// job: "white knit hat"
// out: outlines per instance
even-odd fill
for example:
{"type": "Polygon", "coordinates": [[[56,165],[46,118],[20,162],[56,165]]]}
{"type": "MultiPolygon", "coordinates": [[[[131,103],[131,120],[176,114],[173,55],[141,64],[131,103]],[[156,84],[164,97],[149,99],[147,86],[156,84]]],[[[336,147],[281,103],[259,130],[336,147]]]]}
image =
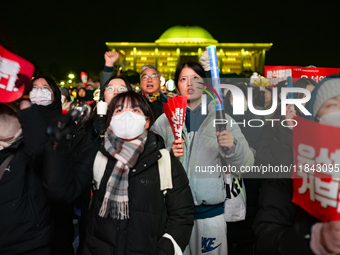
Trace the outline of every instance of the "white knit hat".
{"type": "Polygon", "coordinates": [[[316,98],[313,107],[313,117],[315,118],[319,110],[326,101],[334,97],[339,96],[340,96],[340,78],[330,78],[332,79],[327,79],[320,87],[317,92],[316,98]]]}

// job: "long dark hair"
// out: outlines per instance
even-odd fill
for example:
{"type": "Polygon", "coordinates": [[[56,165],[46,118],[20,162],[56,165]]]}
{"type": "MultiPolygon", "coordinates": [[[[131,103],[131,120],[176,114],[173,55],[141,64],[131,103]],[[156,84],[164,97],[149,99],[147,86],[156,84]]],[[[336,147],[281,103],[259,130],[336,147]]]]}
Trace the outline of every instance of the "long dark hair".
{"type": "Polygon", "coordinates": [[[205,72],[202,66],[199,64],[193,61],[188,61],[178,66],[175,73],[175,84],[177,89],[178,87],[178,82],[181,71],[186,67],[190,68],[195,72],[202,78],[206,78],[205,72]]]}
{"type": "Polygon", "coordinates": [[[105,101],[104,98],[104,94],[106,87],[108,87],[109,84],[111,80],[116,79],[120,79],[124,81],[126,85],[128,91],[133,91],[133,90],[129,82],[126,78],[122,76],[119,77],[115,75],[111,77],[104,83],[105,84],[101,87],[100,92],[100,100],[105,101]]]}
{"type": "Polygon", "coordinates": [[[153,114],[151,109],[148,103],[145,98],[141,95],[133,91],[126,91],[128,92],[121,93],[114,97],[109,104],[107,112],[104,123],[104,128],[107,129],[107,128],[110,124],[112,116],[118,104],[124,104],[125,100],[130,100],[131,102],[131,106],[134,107],[138,106],[142,111],[146,117],[148,117],[150,121],[149,128],[151,127],[154,122],[153,114]]]}

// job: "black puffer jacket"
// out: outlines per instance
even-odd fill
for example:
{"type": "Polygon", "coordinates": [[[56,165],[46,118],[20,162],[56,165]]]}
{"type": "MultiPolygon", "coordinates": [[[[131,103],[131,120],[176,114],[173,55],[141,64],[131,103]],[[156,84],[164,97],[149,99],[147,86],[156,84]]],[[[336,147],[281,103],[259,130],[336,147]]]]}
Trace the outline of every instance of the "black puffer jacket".
{"type": "Polygon", "coordinates": [[[17,112],[18,117],[23,131],[23,138],[4,149],[0,151],[0,164],[13,152],[16,154],[9,164],[10,171],[6,171],[0,181],[0,254],[18,254],[48,245],[51,240],[51,232],[50,207],[43,188],[42,181],[37,165],[41,158],[47,137],[44,135],[46,130],[46,125],[44,120],[36,105],[31,107],[17,112]]]}
{"type": "MultiPolygon", "coordinates": [[[[74,238],[73,213],[73,203],[61,203],[51,200],[50,203],[51,205],[52,219],[54,227],[53,230],[53,238],[51,244],[51,250],[53,255],[57,255],[61,254],[66,255],[73,255],[74,253],[73,247],[72,243],[74,238]]],[[[60,89],[55,82],[50,76],[46,75],[42,75],[35,77],[34,81],[41,78],[45,79],[53,91],[54,99],[51,104],[46,106],[38,105],[39,110],[41,111],[48,126],[53,126],[62,114],[61,95],[60,89]]]]}
{"type": "Polygon", "coordinates": [[[193,224],[193,201],[186,174],[180,162],[173,155],[171,156],[173,188],[168,191],[165,197],[160,189],[160,180],[158,166],[158,160],[161,156],[159,150],[165,146],[161,137],[149,131],[145,147],[136,164],[129,173],[129,212],[130,216],[128,220],[114,220],[110,217],[102,218],[98,215],[105,192],[106,184],[115,164],[116,160],[106,153],[105,149],[99,144],[90,147],[82,157],[82,161],[78,161],[71,165],[69,157],[64,153],[68,151],[60,147],[54,152],[49,145],[45,151],[49,151],[45,162],[54,167],[45,167],[45,174],[46,186],[50,195],[59,200],[66,201],[71,201],[91,184],[92,177],[92,169],[95,156],[98,150],[109,158],[99,190],[94,195],[88,218],[86,242],[84,249],[84,254],[168,254],[174,254],[173,245],[169,239],[162,237],[164,233],[170,234],[183,250],[189,241],[193,224]]]}
{"type": "MultiPolygon", "coordinates": [[[[268,178],[261,187],[259,201],[259,209],[254,222],[253,228],[256,238],[256,254],[284,255],[313,254],[310,247],[311,226],[319,220],[310,215],[300,207],[292,203],[293,190],[292,185],[291,172],[283,173],[270,173],[263,176],[268,178]]],[[[292,130],[284,127],[271,128],[265,127],[262,132],[261,136],[257,145],[257,153],[255,161],[255,165],[290,166],[293,162],[292,139],[292,130]]]]}
{"type": "Polygon", "coordinates": [[[253,226],[254,232],[257,240],[256,245],[256,254],[267,255],[292,255],[313,254],[310,245],[311,229],[314,223],[319,222],[319,220],[313,217],[301,208],[292,202],[293,190],[292,183],[292,179],[268,179],[262,186],[259,203],[260,207],[253,226]]]}

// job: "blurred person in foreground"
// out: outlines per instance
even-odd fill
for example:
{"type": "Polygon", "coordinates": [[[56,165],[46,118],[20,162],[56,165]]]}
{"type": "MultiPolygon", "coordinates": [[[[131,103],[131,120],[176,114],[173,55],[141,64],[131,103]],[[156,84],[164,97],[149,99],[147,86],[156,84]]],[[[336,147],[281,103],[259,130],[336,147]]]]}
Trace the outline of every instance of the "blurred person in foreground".
{"type": "Polygon", "coordinates": [[[5,255],[17,254],[30,255],[40,255],[51,254],[52,226],[50,204],[45,194],[42,182],[42,174],[40,164],[43,156],[44,145],[47,140],[46,129],[46,123],[42,114],[37,105],[32,105],[28,99],[28,95],[32,88],[32,83],[27,77],[27,81],[21,86],[25,86],[24,97],[14,102],[6,104],[0,103],[0,166],[5,169],[0,177],[0,254],[5,255]]]}
{"type": "MultiPolygon", "coordinates": [[[[293,192],[292,180],[288,175],[284,178],[268,179],[262,186],[260,193],[259,208],[253,227],[257,239],[256,246],[256,250],[257,254],[268,254],[273,255],[278,254],[283,255],[314,254],[323,255],[340,253],[340,221],[334,221],[323,223],[292,202],[293,192]]],[[[312,92],[311,99],[305,108],[313,115],[304,117],[322,124],[335,126],[340,128],[340,75],[332,75],[324,78],[316,87],[312,92]]],[[[290,109],[287,115],[292,115],[296,114],[294,109],[290,109]]]]}

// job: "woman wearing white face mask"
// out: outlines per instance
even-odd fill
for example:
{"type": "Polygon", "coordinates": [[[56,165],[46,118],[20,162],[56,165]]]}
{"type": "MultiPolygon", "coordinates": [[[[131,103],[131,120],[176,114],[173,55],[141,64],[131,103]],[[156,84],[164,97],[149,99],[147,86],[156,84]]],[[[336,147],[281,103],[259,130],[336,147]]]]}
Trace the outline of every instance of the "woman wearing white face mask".
{"type": "Polygon", "coordinates": [[[32,104],[37,104],[39,109],[41,110],[47,122],[47,124],[51,124],[56,117],[56,116],[61,115],[62,111],[61,100],[61,94],[60,90],[53,79],[49,76],[45,75],[39,75],[32,80],[33,84],[33,88],[29,95],[32,104]]]}
{"type": "MultiPolygon", "coordinates": [[[[39,109],[42,113],[46,122],[47,126],[53,126],[58,117],[62,115],[61,93],[59,88],[51,77],[47,75],[39,75],[32,80],[33,86],[32,90],[29,94],[30,99],[32,104],[36,104],[39,109]]],[[[54,237],[51,243],[51,249],[53,254],[60,254],[69,255],[74,253],[72,244],[73,240],[73,204],[64,204],[51,201],[54,225],[54,237]]]]}
{"type": "Polygon", "coordinates": [[[320,123],[328,125],[336,126],[340,127],[340,84],[339,86],[340,77],[338,74],[333,76],[328,76],[326,80],[322,80],[316,89],[316,92],[312,94],[311,101],[310,99],[309,109],[314,119],[320,123]]]}
{"type": "Polygon", "coordinates": [[[109,106],[105,123],[106,131],[104,139],[91,146],[80,155],[79,159],[70,164],[68,146],[60,144],[55,151],[50,145],[45,160],[49,167],[44,170],[45,182],[48,193],[56,199],[64,201],[71,201],[76,197],[94,181],[95,187],[94,194],[88,216],[86,239],[83,254],[169,254],[173,255],[175,247],[182,249],[188,244],[193,222],[192,215],[193,203],[187,177],[181,164],[175,157],[171,155],[171,165],[173,188],[167,190],[165,197],[160,188],[160,178],[158,166],[158,161],[161,156],[160,149],[164,147],[163,139],[149,130],[153,122],[152,111],[143,97],[135,92],[122,93],[113,98],[109,106]]]}
{"type": "Polygon", "coordinates": [[[50,205],[48,201],[42,184],[41,171],[38,167],[41,161],[44,145],[47,139],[46,132],[46,125],[42,115],[35,104],[31,106],[29,100],[21,100],[8,104],[4,104],[0,103],[0,167],[0,207],[0,254],[50,254],[50,244],[52,237],[52,223],[50,217],[50,205]]]}
{"type": "Polygon", "coordinates": [[[1,150],[9,146],[17,140],[21,138],[22,133],[21,126],[19,122],[16,114],[15,111],[6,105],[0,104],[0,150],[1,150]]]}

